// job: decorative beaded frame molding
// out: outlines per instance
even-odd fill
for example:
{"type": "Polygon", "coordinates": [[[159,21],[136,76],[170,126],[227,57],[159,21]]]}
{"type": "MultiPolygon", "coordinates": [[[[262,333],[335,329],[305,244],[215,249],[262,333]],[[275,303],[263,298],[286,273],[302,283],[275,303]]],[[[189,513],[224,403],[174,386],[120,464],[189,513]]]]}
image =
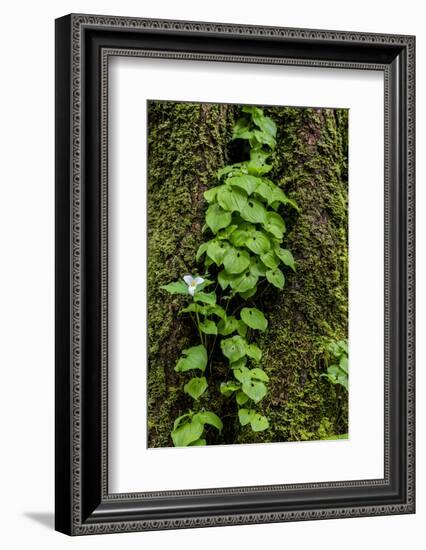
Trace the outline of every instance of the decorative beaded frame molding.
{"type": "Polygon", "coordinates": [[[404,36],[177,21],[72,14],[56,20],[56,407],[56,530],[75,535],[256,523],[414,513],[414,230],[415,38],[404,36]],[[384,368],[384,479],[144,493],[116,494],[108,493],[108,213],[108,61],[111,56],[119,56],[255,63],[375,70],[384,72],[385,139],[384,143],[385,269],[384,368]]]}

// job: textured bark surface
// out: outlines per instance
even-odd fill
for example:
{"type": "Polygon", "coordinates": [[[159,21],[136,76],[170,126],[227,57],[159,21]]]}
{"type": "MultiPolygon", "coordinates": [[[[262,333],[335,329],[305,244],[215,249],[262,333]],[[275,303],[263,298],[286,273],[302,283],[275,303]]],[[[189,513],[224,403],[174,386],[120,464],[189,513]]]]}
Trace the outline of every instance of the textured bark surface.
{"type": "MultiPolygon", "coordinates": [[[[274,153],[271,179],[299,204],[300,212],[280,210],[287,223],[285,246],[292,251],[297,263],[297,273],[287,271],[284,291],[272,288],[263,295],[260,306],[269,319],[268,332],[256,340],[263,352],[262,366],[270,377],[268,396],[259,405],[270,421],[270,430],[256,434],[234,423],[212,442],[218,443],[311,440],[347,433],[347,394],[339,391],[320,375],[324,370],[320,337],[346,338],[348,326],[347,181],[347,128],[348,114],[346,110],[269,107],[265,111],[278,125],[277,148],[274,153]]],[[[240,107],[231,105],[149,102],[148,232],[148,315],[149,319],[148,412],[149,447],[172,446],[170,432],[173,420],[193,405],[192,399],[183,393],[184,377],[173,370],[182,349],[198,342],[188,319],[177,314],[185,299],[160,291],[160,285],[179,279],[183,274],[194,271],[196,250],[204,238],[201,231],[206,205],[202,193],[215,183],[216,171],[231,160],[230,136],[240,107]]],[[[235,406],[220,395],[216,386],[226,378],[223,365],[218,363],[209,374],[209,407],[223,417],[234,412],[235,406]]]]}

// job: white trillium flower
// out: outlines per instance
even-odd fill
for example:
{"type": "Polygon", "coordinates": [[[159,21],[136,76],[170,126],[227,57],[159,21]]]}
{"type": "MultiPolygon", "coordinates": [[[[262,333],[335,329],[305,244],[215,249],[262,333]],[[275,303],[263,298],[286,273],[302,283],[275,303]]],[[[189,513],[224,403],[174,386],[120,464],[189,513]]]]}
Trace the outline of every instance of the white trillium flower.
{"type": "Polygon", "coordinates": [[[205,280],[201,277],[195,277],[195,278],[191,275],[186,275],[182,278],[188,286],[188,291],[191,296],[194,296],[195,291],[198,285],[202,284],[205,280]]]}

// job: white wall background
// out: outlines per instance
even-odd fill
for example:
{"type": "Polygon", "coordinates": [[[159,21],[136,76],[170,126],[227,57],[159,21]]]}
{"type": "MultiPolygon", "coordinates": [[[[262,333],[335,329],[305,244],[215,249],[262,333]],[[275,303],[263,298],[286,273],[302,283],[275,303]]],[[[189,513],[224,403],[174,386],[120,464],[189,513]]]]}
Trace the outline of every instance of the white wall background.
{"type": "Polygon", "coordinates": [[[407,2],[359,0],[347,3],[336,0],[303,0],[285,3],[274,0],[217,0],[213,2],[160,0],[148,3],[126,0],[91,0],[81,3],[64,0],[31,2],[27,1],[4,4],[2,12],[1,53],[0,123],[1,157],[0,241],[2,257],[0,296],[1,371],[0,398],[1,453],[0,458],[0,545],[8,550],[33,547],[59,550],[63,548],[169,548],[180,549],[230,547],[258,548],[262,546],[320,550],[370,548],[374,545],[390,550],[412,545],[418,549],[424,536],[426,484],[425,457],[426,378],[422,367],[426,353],[424,333],[426,329],[424,281],[426,277],[424,233],[426,226],[423,210],[426,206],[424,180],[426,175],[424,155],[425,144],[426,48],[426,34],[421,2],[413,0],[407,2]],[[413,34],[417,34],[417,60],[418,192],[418,376],[418,515],[235,527],[88,537],[71,539],[53,531],[53,429],[54,241],[53,159],[54,133],[54,18],[70,12],[79,12],[333,29],[413,34]]]}

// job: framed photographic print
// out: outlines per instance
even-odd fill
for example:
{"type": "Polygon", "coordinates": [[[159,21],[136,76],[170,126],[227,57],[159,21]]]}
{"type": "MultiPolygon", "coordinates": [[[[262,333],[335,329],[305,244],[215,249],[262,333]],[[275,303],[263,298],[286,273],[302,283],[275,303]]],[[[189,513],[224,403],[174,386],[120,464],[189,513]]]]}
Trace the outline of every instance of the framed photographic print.
{"type": "Polygon", "coordinates": [[[414,37],[72,14],[56,20],[56,529],[69,535],[414,513],[414,37]]]}

